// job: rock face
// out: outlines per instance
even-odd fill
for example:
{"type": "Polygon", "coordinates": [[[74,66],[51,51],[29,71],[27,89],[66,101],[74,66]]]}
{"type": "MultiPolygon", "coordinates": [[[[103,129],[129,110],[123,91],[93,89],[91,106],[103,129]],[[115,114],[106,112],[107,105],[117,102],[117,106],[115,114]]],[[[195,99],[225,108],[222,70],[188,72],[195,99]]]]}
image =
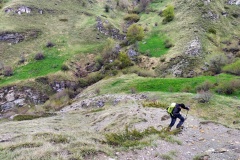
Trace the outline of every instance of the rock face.
{"type": "Polygon", "coordinates": [[[77,88],[77,84],[76,82],[68,81],[55,81],[49,85],[51,86],[51,87],[54,91],[59,92],[67,88],[70,89],[75,90],[77,88]]]}
{"type": "Polygon", "coordinates": [[[37,36],[42,32],[38,30],[28,30],[26,31],[21,33],[15,32],[3,32],[1,33],[0,31],[0,42],[5,42],[15,44],[22,42],[22,41],[34,38],[35,38],[39,37],[37,36]]]}
{"type": "Polygon", "coordinates": [[[185,52],[185,54],[192,56],[199,56],[201,53],[201,44],[198,37],[195,38],[195,39],[190,42],[189,43],[185,52]]]}
{"type": "Polygon", "coordinates": [[[99,32],[108,36],[111,36],[111,38],[119,40],[123,40],[127,37],[126,36],[120,33],[119,29],[114,28],[110,25],[108,21],[103,22],[101,18],[99,17],[97,17],[97,23],[96,27],[99,32]]]}
{"type": "Polygon", "coordinates": [[[228,0],[227,3],[231,5],[240,5],[240,0],[228,0]]]}
{"type": "Polygon", "coordinates": [[[9,111],[15,107],[20,107],[30,104],[28,105],[33,104],[35,105],[44,103],[48,98],[48,96],[33,89],[28,87],[18,88],[15,86],[11,86],[13,87],[7,87],[0,89],[0,111],[3,112],[9,111]]]}
{"type": "Polygon", "coordinates": [[[16,44],[17,43],[18,43],[24,40],[24,36],[22,34],[18,33],[13,33],[8,32],[4,33],[0,33],[0,41],[3,41],[16,44]]]}

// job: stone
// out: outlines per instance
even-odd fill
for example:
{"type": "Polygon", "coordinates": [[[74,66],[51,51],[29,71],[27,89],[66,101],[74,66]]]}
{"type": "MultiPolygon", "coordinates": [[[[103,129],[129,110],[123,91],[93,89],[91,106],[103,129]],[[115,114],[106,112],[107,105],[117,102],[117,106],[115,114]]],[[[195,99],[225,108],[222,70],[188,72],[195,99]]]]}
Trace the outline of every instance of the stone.
{"type": "Polygon", "coordinates": [[[2,111],[8,111],[12,109],[13,107],[14,109],[14,105],[15,106],[13,102],[8,102],[4,104],[3,104],[0,106],[2,111]]]}
{"type": "Polygon", "coordinates": [[[23,107],[24,105],[24,103],[25,99],[18,99],[12,102],[16,105],[14,106],[23,107]]]}
{"type": "Polygon", "coordinates": [[[185,54],[192,56],[199,56],[201,51],[201,44],[198,37],[195,38],[195,39],[190,42],[189,43],[187,48],[185,52],[185,54]]]}
{"type": "Polygon", "coordinates": [[[208,154],[215,152],[215,149],[211,148],[206,151],[204,152],[208,154]]]}
{"type": "Polygon", "coordinates": [[[161,121],[164,121],[169,119],[171,117],[169,115],[165,115],[161,117],[161,121]]]}
{"type": "Polygon", "coordinates": [[[97,104],[98,107],[102,107],[106,104],[103,103],[106,103],[102,101],[98,101],[97,104]]]}
{"type": "Polygon", "coordinates": [[[14,100],[15,99],[14,94],[15,96],[14,92],[9,92],[11,93],[8,93],[5,97],[8,102],[10,102],[14,100]]]}
{"type": "Polygon", "coordinates": [[[216,153],[223,153],[229,151],[225,148],[219,148],[221,149],[217,149],[213,152],[216,153]]]}

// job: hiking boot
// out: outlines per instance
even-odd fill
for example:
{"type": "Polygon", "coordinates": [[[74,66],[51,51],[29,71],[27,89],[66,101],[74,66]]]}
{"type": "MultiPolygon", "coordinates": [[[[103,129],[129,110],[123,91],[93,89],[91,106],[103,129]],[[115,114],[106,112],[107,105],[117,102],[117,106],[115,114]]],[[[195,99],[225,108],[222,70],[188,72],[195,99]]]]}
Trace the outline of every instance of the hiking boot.
{"type": "Polygon", "coordinates": [[[182,126],[179,127],[177,127],[177,129],[182,130],[185,128],[182,126]]]}
{"type": "Polygon", "coordinates": [[[171,130],[171,127],[167,127],[166,130],[168,132],[172,131],[171,130]]]}

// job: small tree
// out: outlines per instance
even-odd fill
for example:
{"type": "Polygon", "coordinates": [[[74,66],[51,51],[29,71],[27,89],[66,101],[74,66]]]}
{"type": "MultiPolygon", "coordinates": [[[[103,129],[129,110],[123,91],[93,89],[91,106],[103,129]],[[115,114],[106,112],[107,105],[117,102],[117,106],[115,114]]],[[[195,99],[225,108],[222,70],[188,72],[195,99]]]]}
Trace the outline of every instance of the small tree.
{"type": "Polygon", "coordinates": [[[4,68],[4,73],[3,71],[4,76],[12,76],[13,74],[13,69],[9,66],[8,66],[4,68]]]}
{"type": "Polygon", "coordinates": [[[131,43],[135,43],[137,41],[141,41],[144,37],[144,32],[142,27],[136,24],[132,24],[128,29],[127,34],[127,40],[131,43]]]}
{"type": "Polygon", "coordinates": [[[124,52],[120,52],[119,55],[119,61],[121,62],[120,66],[121,70],[123,68],[125,68],[132,65],[132,63],[130,59],[126,53],[124,52]]]}
{"type": "Polygon", "coordinates": [[[162,14],[164,18],[163,20],[163,23],[166,23],[172,21],[174,18],[174,6],[170,5],[169,4],[165,10],[164,9],[162,14]]]}

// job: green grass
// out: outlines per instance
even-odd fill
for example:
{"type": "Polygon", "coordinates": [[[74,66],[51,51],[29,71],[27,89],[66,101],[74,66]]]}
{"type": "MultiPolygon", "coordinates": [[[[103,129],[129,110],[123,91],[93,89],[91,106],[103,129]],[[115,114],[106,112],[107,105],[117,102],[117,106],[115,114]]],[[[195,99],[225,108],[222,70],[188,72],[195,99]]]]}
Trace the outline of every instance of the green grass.
{"type": "MultiPolygon", "coordinates": [[[[114,92],[112,93],[120,92],[124,92],[129,93],[131,88],[135,88],[137,92],[153,92],[157,91],[166,92],[185,92],[196,93],[196,86],[197,86],[205,82],[205,81],[209,81],[216,85],[219,85],[230,81],[239,78],[236,76],[225,74],[221,74],[217,76],[202,76],[191,78],[147,78],[139,77],[135,75],[128,75],[119,77],[114,79],[110,82],[104,85],[104,86],[101,90],[103,93],[108,92],[114,92]]],[[[239,90],[232,95],[233,96],[240,96],[239,90]]],[[[213,86],[216,87],[218,86],[213,86]]]]}
{"type": "Polygon", "coordinates": [[[167,130],[161,129],[163,130],[158,130],[153,127],[150,127],[146,129],[143,131],[139,131],[135,129],[133,130],[129,130],[127,126],[124,133],[110,133],[105,135],[107,143],[114,146],[119,146],[127,148],[139,146],[146,146],[152,144],[149,142],[144,140],[144,137],[146,137],[150,135],[155,134],[159,135],[160,138],[169,142],[173,143],[177,142],[178,144],[178,141],[171,137],[172,133],[165,131],[167,130]],[[168,140],[171,139],[171,141],[168,140]]]}
{"type": "Polygon", "coordinates": [[[62,56],[59,51],[55,48],[51,48],[53,49],[46,50],[44,53],[45,57],[43,60],[38,60],[38,61],[33,59],[27,64],[16,69],[14,72],[13,76],[5,78],[2,78],[2,80],[0,80],[0,84],[2,85],[17,81],[18,80],[24,80],[41,76],[47,75],[47,74],[56,72],[60,70],[62,65],[65,60],[65,56],[62,56]]]}
{"type": "Polygon", "coordinates": [[[139,51],[142,53],[148,54],[152,57],[160,57],[162,55],[166,54],[169,49],[167,48],[165,48],[164,43],[166,39],[161,33],[161,35],[155,34],[152,35],[148,38],[144,40],[141,42],[139,42],[139,51]]]}

